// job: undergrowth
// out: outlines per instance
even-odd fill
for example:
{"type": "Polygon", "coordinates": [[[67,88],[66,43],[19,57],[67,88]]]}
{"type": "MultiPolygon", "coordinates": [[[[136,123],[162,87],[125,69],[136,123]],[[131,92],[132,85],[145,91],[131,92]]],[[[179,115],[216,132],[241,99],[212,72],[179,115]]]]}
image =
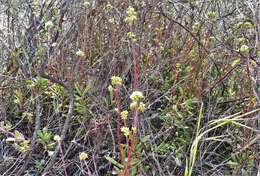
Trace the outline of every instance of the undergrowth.
{"type": "Polygon", "coordinates": [[[48,0],[44,1],[10,0],[0,2],[0,175],[6,176],[13,175],[82,175],[95,176],[116,175],[125,176],[150,175],[158,176],[171,175],[196,176],[203,175],[260,176],[259,148],[260,133],[259,124],[259,83],[260,31],[259,20],[260,3],[256,0],[199,0],[177,1],[143,0],[135,1],[117,0],[113,1],[89,0],[48,0]]]}

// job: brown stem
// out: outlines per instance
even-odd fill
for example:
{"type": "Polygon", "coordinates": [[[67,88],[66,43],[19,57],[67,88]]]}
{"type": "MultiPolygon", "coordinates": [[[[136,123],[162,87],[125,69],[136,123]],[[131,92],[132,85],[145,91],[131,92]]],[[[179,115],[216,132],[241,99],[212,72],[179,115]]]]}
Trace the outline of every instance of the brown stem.
{"type": "MultiPolygon", "coordinates": [[[[247,61],[246,70],[248,79],[249,91],[249,95],[250,99],[247,109],[248,113],[250,111],[252,111],[253,107],[253,96],[254,98],[253,94],[253,90],[251,77],[249,65],[249,61],[247,61]]],[[[244,144],[243,143],[244,147],[248,142],[250,137],[249,134],[249,129],[245,128],[244,131],[244,142],[243,140],[244,144]]],[[[247,121],[246,121],[246,125],[249,126],[251,126],[250,120],[249,122],[247,121]]]]}
{"type": "Polygon", "coordinates": [[[64,164],[63,169],[64,167],[64,172],[65,176],[68,176],[67,170],[65,165],[64,154],[62,147],[62,146],[61,144],[60,150],[62,157],[61,155],[63,166],[64,164]]]}

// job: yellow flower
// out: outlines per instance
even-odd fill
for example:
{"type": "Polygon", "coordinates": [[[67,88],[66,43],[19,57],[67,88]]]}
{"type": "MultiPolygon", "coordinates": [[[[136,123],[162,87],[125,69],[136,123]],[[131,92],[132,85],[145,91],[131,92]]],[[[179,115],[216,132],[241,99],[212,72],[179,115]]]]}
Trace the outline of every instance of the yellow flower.
{"type": "Polygon", "coordinates": [[[88,154],[84,152],[81,152],[79,155],[80,162],[81,161],[86,161],[84,160],[88,159],[88,154]]]}
{"type": "Polygon", "coordinates": [[[52,21],[47,21],[45,24],[45,28],[47,29],[53,27],[54,25],[52,21]]]}
{"type": "Polygon", "coordinates": [[[90,2],[87,0],[84,2],[84,6],[86,7],[90,6],[90,2]]]}
{"type": "Polygon", "coordinates": [[[126,13],[127,15],[125,19],[125,23],[126,22],[131,26],[137,19],[137,14],[134,8],[130,6],[130,8],[129,6],[126,13]]]}
{"type": "Polygon", "coordinates": [[[145,110],[145,104],[142,102],[139,103],[139,109],[141,113],[142,111],[142,114],[145,110]]]}
{"type": "Polygon", "coordinates": [[[127,34],[128,38],[130,38],[131,39],[136,37],[134,33],[132,32],[128,32],[127,34]]]}
{"type": "Polygon", "coordinates": [[[15,130],[14,134],[16,135],[14,136],[16,140],[17,139],[19,141],[24,141],[25,140],[24,135],[20,132],[16,130],[15,130]]]}
{"type": "Polygon", "coordinates": [[[134,42],[136,42],[137,41],[136,36],[133,32],[128,32],[127,34],[128,38],[134,42]]]}
{"type": "Polygon", "coordinates": [[[208,17],[208,18],[212,19],[216,18],[216,12],[212,11],[209,11],[207,15],[208,17]]]}
{"type": "Polygon", "coordinates": [[[242,54],[248,54],[250,49],[247,45],[242,45],[239,50],[242,54]]]}
{"type": "Polygon", "coordinates": [[[108,10],[112,10],[113,7],[109,2],[106,6],[106,7],[108,10]]]}
{"type": "Polygon", "coordinates": [[[61,137],[59,135],[55,135],[53,139],[55,140],[53,141],[60,142],[61,141],[61,137]]]}
{"type": "Polygon", "coordinates": [[[122,78],[121,78],[117,76],[112,76],[111,78],[111,82],[112,86],[119,86],[119,88],[122,84],[122,78]]]}
{"type": "Polygon", "coordinates": [[[76,52],[76,55],[82,58],[85,57],[85,53],[83,51],[79,50],[76,52]]]}
{"type": "Polygon", "coordinates": [[[135,101],[130,104],[130,108],[132,111],[136,109],[138,105],[139,104],[135,101]]]}
{"type": "Polygon", "coordinates": [[[122,119],[125,120],[127,119],[128,115],[128,111],[122,111],[120,114],[122,119]]]}
{"type": "Polygon", "coordinates": [[[142,99],[144,98],[143,93],[139,91],[135,91],[131,94],[130,98],[133,102],[137,102],[142,99]]]}
{"type": "Polygon", "coordinates": [[[130,135],[130,131],[128,127],[122,127],[121,129],[122,133],[126,136],[129,136],[130,135]]]}
{"type": "Polygon", "coordinates": [[[137,131],[137,128],[136,127],[132,127],[133,134],[134,133],[138,132],[137,131]]]}

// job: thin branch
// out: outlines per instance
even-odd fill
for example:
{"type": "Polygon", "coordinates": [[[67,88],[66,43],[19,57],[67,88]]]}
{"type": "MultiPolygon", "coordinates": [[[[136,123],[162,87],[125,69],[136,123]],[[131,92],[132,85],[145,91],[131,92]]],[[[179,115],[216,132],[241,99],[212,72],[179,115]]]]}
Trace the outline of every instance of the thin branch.
{"type": "Polygon", "coordinates": [[[43,176],[44,175],[50,172],[50,171],[53,166],[58,155],[59,154],[61,145],[66,137],[67,133],[68,130],[70,126],[70,122],[73,116],[74,106],[74,91],[72,90],[70,91],[69,102],[69,108],[66,120],[65,121],[61,134],[61,138],[60,142],[56,147],[54,153],[51,157],[48,163],[43,172],[43,176]]]}
{"type": "Polygon", "coordinates": [[[22,175],[24,171],[27,167],[32,158],[32,155],[35,149],[37,136],[37,132],[40,130],[41,114],[41,105],[40,98],[38,90],[37,89],[35,94],[36,98],[35,96],[36,104],[36,112],[35,127],[33,135],[31,142],[30,149],[28,153],[25,157],[24,159],[25,161],[21,168],[19,170],[16,174],[18,175],[16,176],[20,176],[22,175]]]}
{"type": "Polygon", "coordinates": [[[165,13],[164,12],[161,7],[157,7],[161,14],[162,15],[170,21],[171,21],[177,24],[191,35],[193,39],[197,41],[200,46],[207,52],[208,52],[208,50],[200,41],[192,32],[193,31],[191,31],[186,27],[179,22],[170,17],[165,13]]]}

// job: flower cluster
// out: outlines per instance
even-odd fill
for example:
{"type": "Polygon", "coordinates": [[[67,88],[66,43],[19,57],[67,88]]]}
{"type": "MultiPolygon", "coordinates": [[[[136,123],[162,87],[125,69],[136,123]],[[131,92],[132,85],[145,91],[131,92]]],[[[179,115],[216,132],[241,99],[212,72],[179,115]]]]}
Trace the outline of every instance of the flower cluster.
{"type": "Polygon", "coordinates": [[[122,127],[121,129],[122,133],[126,136],[129,136],[130,135],[130,131],[128,127],[122,127]]]}
{"type": "Polygon", "coordinates": [[[133,32],[128,32],[127,35],[128,38],[134,42],[136,42],[137,41],[136,36],[133,32]]]}
{"type": "Polygon", "coordinates": [[[76,55],[82,58],[86,57],[85,56],[85,54],[82,50],[78,50],[76,53],[76,55]]]}
{"type": "Polygon", "coordinates": [[[135,101],[130,104],[130,108],[132,111],[136,109],[138,107],[138,103],[135,101]]]}
{"type": "Polygon", "coordinates": [[[112,76],[111,79],[111,83],[113,87],[118,87],[116,86],[121,87],[122,85],[122,78],[121,78],[117,76],[112,76]]]}
{"type": "Polygon", "coordinates": [[[45,24],[45,28],[48,29],[54,26],[53,22],[51,21],[47,21],[45,24]]]}
{"type": "Polygon", "coordinates": [[[87,7],[91,5],[89,1],[87,0],[84,2],[84,6],[87,7]]]}
{"type": "Polygon", "coordinates": [[[131,105],[130,103],[130,108],[131,110],[135,110],[137,108],[141,111],[139,112],[144,112],[145,110],[145,105],[142,101],[142,100],[144,97],[142,92],[138,91],[134,91],[131,95],[130,98],[132,101],[131,105]]]}
{"type": "Polygon", "coordinates": [[[126,13],[127,15],[125,19],[125,23],[126,22],[131,26],[137,19],[137,13],[134,8],[130,6],[130,8],[129,6],[126,13]]]}
{"type": "Polygon", "coordinates": [[[23,153],[25,153],[29,151],[30,140],[26,140],[23,134],[20,132],[16,130],[15,129],[14,133],[10,132],[12,135],[13,133],[13,137],[9,137],[6,139],[6,143],[7,142],[13,143],[13,147],[19,151],[23,153]]]}
{"type": "Polygon", "coordinates": [[[120,114],[122,119],[125,120],[128,118],[128,111],[122,111],[120,114]]]}
{"type": "Polygon", "coordinates": [[[251,22],[247,21],[243,22],[239,22],[237,25],[237,28],[244,30],[248,30],[254,28],[254,26],[251,22]]]}
{"type": "Polygon", "coordinates": [[[55,135],[53,139],[55,139],[53,140],[57,142],[60,143],[61,139],[62,138],[58,135],[55,135]]]}
{"type": "Polygon", "coordinates": [[[250,49],[247,45],[242,45],[239,50],[242,54],[248,54],[250,49]]]}
{"type": "Polygon", "coordinates": [[[139,109],[141,113],[142,111],[142,114],[145,110],[145,104],[142,102],[139,103],[139,109]]]}
{"type": "Polygon", "coordinates": [[[209,11],[207,15],[208,18],[211,19],[215,19],[216,17],[216,12],[212,11],[209,11]]]}
{"type": "Polygon", "coordinates": [[[144,97],[142,92],[139,91],[135,91],[131,94],[130,98],[133,102],[137,102],[143,99],[144,97]]]}
{"type": "Polygon", "coordinates": [[[84,152],[81,152],[79,155],[80,162],[81,161],[86,161],[84,160],[88,159],[88,154],[84,152]]]}
{"type": "Polygon", "coordinates": [[[106,7],[108,10],[112,10],[113,8],[113,7],[109,2],[106,6],[106,7]]]}

